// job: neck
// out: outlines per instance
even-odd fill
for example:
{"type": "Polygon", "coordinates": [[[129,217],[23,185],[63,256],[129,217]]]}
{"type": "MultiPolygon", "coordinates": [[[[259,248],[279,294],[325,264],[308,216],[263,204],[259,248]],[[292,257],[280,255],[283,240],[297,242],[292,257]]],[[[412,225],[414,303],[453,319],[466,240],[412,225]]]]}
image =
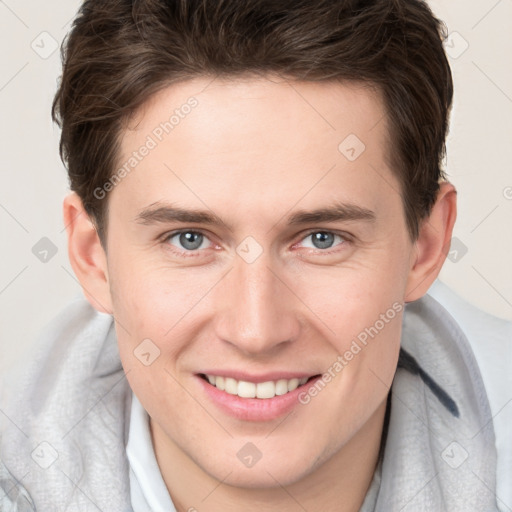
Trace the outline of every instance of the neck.
{"type": "Polygon", "coordinates": [[[359,512],[371,482],[378,460],[386,410],[386,399],[356,434],[340,449],[329,458],[297,481],[285,487],[276,482],[274,487],[256,488],[247,488],[228,485],[208,474],[165,435],[158,425],[151,421],[151,429],[156,457],[165,483],[178,512],[189,512],[197,509],[203,512],[237,512],[241,510],[252,512],[263,510],[284,512],[297,510],[298,504],[305,510],[336,510],[342,512],[359,512]]]}

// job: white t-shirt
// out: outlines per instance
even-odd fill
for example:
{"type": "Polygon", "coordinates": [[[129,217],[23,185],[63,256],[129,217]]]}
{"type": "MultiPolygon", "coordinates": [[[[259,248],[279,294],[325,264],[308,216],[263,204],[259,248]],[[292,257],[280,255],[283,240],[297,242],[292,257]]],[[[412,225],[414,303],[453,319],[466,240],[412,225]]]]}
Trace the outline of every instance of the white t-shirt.
{"type": "Polygon", "coordinates": [[[132,392],[132,404],[130,417],[129,436],[126,451],[130,466],[130,491],[132,504],[134,512],[176,512],[168,491],[164,482],[154,453],[149,426],[149,416],[135,395],[132,392]]]}

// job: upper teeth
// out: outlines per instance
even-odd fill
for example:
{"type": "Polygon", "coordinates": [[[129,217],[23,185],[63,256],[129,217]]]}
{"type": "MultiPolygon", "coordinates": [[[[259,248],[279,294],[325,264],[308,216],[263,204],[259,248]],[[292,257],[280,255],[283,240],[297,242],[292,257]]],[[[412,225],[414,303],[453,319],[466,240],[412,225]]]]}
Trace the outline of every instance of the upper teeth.
{"type": "Polygon", "coordinates": [[[306,383],[309,377],[286,379],[281,379],[277,381],[270,381],[259,383],[255,383],[244,381],[239,381],[233,378],[218,376],[206,375],[208,381],[219,389],[224,391],[230,394],[245,398],[259,398],[263,399],[272,398],[277,395],[283,395],[296,389],[297,387],[306,383]]]}

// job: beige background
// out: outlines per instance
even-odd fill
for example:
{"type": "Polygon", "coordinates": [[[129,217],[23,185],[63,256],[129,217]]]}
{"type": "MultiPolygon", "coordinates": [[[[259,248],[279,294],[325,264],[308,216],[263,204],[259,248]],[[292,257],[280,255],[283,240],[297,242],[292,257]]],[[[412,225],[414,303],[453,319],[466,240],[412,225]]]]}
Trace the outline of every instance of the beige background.
{"type": "MultiPolygon", "coordinates": [[[[80,290],[67,259],[66,239],[61,214],[61,202],[67,190],[67,177],[58,155],[58,130],[50,121],[50,107],[60,69],[59,51],[55,49],[66,33],[79,4],[76,0],[39,2],[7,0],[0,2],[1,64],[0,70],[1,150],[0,226],[2,263],[0,269],[0,370],[26,354],[41,328],[80,290]],[[43,264],[32,251],[43,236],[48,238],[58,251],[43,264]]],[[[512,0],[444,1],[430,1],[436,15],[445,21],[452,35],[448,43],[456,91],[448,147],[447,172],[459,191],[459,216],[455,231],[456,242],[441,275],[442,280],[475,305],[497,316],[512,320],[512,170],[512,86],[510,21],[512,17],[512,0]]]]}

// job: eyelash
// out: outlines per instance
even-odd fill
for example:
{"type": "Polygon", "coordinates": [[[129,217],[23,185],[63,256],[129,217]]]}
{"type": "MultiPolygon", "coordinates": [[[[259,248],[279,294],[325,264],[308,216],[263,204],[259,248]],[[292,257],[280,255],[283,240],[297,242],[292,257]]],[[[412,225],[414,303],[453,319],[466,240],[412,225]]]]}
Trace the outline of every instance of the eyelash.
{"type": "MultiPolygon", "coordinates": [[[[343,246],[346,244],[351,242],[351,238],[347,233],[318,229],[313,229],[303,234],[300,240],[300,242],[315,233],[325,233],[341,237],[342,241],[338,246],[343,246]]],[[[172,238],[183,233],[190,233],[199,234],[211,241],[206,233],[205,233],[200,230],[184,229],[165,234],[162,238],[162,242],[169,247],[174,247],[168,242],[172,238]]],[[[184,257],[196,257],[201,256],[200,252],[206,249],[198,249],[187,251],[180,251],[172,248],[169,250],[178,255],[184,257]]],[[[339,252],[340,249],[310,249],[316,254],[328,255],[339,252]]]]}

